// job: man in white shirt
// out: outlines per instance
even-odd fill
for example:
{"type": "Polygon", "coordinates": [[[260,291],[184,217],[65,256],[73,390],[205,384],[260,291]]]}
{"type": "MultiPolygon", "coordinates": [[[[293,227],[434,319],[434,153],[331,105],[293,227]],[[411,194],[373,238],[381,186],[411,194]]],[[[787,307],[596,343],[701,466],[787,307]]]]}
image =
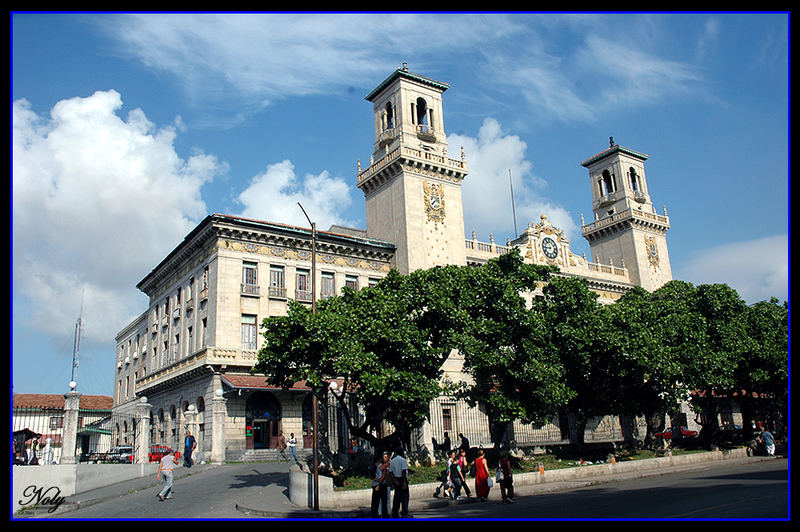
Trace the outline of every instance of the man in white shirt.
{"type": "Polygon", "coordinates": [[[394,489],[394,494],[392,508],[392,518],[402,517],[405,518],[410,517],[408,512],[409,502],[408,467],[408,463],[404,456],[402,448],[398,448],[390,463],[389,468],[393,478],[392,488],[394,489]],[[402,508],[402,511],[398,512],[402,508]]]}
{"type": "Polygon", "coordinates": [[[293,461],[299,465],[299,462],[296,455],[296,448],[297,440],[294,433],[290,433],[290,437],[288,441],[288,446],[290,453],[290,458],[289,462],[293,461]]]}
{"type": "Polygon", "coordinates": [[[158,499],[163,502],[167,499],[171,499],[174,466],[178,463],[178,459],[175,455],[175,451],[170,448],[159,463],[157,474],[157,479],[160,480],[163,472],[164,482],[164,487],[157,495],[158,499]]]}

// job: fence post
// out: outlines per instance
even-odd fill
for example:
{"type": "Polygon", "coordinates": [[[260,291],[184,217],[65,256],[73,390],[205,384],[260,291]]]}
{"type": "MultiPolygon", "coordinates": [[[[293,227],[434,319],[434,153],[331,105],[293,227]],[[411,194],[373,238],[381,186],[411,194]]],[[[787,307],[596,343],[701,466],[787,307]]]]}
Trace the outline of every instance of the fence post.
{"type": "Polygon", "coordinates": [[[225,459],[226,435],[227,399],[224,398],[222,389],[218,388],[215,392],[215,394],[211,401],[212,413],[212,435],[211,458],[211,463],[223,463],[225,459]]]}
{"type": "Polygon", "coordinates": [[[149,463],[150,431],[150,418],[152,406],[148,403],[146,397],[141,397],[137,404],[135,413],[136,417],[136,424],[137,432],[135,440],[137,443],[137,447],[135,451],[136,463],[149,463]]]}
{"type": "Polygon", "coordinates": [[[81,393],[73,390],[65,394],[64,419],[62,440],[61,461],[62,464],[73,464],[77,463],[76,455],[78,423],[81,393]]]}

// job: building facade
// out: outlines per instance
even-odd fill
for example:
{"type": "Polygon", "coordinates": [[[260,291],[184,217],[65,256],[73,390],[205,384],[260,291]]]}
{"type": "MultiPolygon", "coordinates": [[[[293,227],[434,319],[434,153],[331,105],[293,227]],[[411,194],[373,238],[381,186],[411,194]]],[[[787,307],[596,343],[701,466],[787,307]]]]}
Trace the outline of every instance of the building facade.
{"type": "MultiPolygon", "coordinates": [[[[465,153],[450,159],[441,102],[448,85],[411,72],[403,65],[365,97],[373,106],[375,132],[373,153],[367,167],[358,166],[357,185],[366,198],[366,230],[333,227],[328,231],[316,231],[316,278],[312,280],[312,229],[217,214],[208,216],[136,286],[150,298],[149,308],[117,335],[114,399],[114,411],[133,411],[145,397],[151,409],[151,441],[179,448],[190,412],[200,453],[212,453],[214,441],[224,441],[224,457],[235,460],[275,447],[278,434],[296,434],[301,448],[310,448],[311,395],[302,382],[287,391],[267,386],[263,376],[249,374],[260,346],[259,324],[266,317],[286,314],[289,299],[310,305],[313,286],[318,299],[335,296],[346,286],[357,289],[377,282],[393,268],[403,273],[445,264],[478,265],[517,247],[527,262],[558,265],[563,274],[583,277],[604,302],[612,302],[636,284],[651,290],[671,279],[665,234],[670,225],[667,216],[653,212],[644,171],[645,155],[611,143],[610,148],[581,163],[589,170],[595,220],[583,226],[583,234],[590,242],[593,260],[572,253],[568,237],[543,214],[537,224],[530,223],[520,236],[501,245],[465,236],[461,194],[462,183],[468,173],[465,153]],[[205,406],[224,397],[224,416],[212,416],[205,406]]],[[[467,412],[465,405],[442,398],[431,404],[431,423],[419,432],[423,446],[447,432],[467,434],[473,444],[488,443],[488,424],[478,411],[467,412]]],[[[463,378],[457,352],[444,366],[445,378],[463,378]]],[[[564,427],[539,427],[556,439],[564,438],[564,427]]],[[[518,440],[532,428],[514,425],[518,440]]]]}

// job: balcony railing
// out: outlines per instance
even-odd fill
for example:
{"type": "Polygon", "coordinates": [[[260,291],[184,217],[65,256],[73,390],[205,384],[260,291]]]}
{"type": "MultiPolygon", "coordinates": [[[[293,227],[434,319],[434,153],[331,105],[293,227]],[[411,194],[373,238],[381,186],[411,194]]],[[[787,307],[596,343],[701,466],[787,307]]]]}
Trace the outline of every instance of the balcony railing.
{"type": "Polygon", "coordinates": [[[259,286],[256,284],[243,283],[241,286],[241,294],[251,296],[260,296],[259,286]]]}
{"type": "Polygon", "coordinates": [[[286,287],[281,287],[269,286],[269,297],[279,299],[287,299],[286,292],[286,287]]]}
{"type": "Polygon", "coordinates": [[[303,302],[311,302],[312,298],[312,292],[308,290],[303,290],[297,289],[295,293],[295,300],[303,302]]]}

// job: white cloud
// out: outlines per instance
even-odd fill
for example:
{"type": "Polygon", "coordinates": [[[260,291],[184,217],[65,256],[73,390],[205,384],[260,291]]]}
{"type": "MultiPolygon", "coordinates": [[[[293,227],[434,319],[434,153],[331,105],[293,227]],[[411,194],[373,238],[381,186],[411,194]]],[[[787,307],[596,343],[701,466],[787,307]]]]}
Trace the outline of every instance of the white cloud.
{"type": "Polygon", "coordinates": [[[239,215],[248,218],[308,227],[308,222],[298,204],[302,205],[319,230],[326,230],[333,224],[353,225],[352,221],[345,219],[342,213],[351,205],[351,186],[340,177],[331,177],[326,170],[318,175],[307,174],[302,180],[296,176],[293,164],[287,160],[267,166],[265,171],[253,178],[247,188],[237,198],[244,208],[239,215]]]}
{"type": "MultiPolygon", "coordinates": [[[[260,14],[139,14],[98,16],[89,19],[119,44],[120,52],[140,62],[149,69],[169,74],[185,89],[192,104],[206,111],[218,106],[228,110],[234,103],[244,116],[286,97],[336,93],[337,89],[358,85],[358,81],[384,76],[411,58],[416,60],[411,69],[422,73],[430,62],[442,62],[441,52],[465,48],[477,42],[489,43],[513,31],[518,24],[513,18],[500,16],[491,19],[478,15],[374,14],[335,14],[264,13],[260,14]]],[[[236,113],[223,113],[228,119],[236,113]]]]}
{"type": "Polygon", "coordinates": [[[509,180],[509,171],[513,188],[518,232],[522,232],[528,222],[538,223],[542,214],[546,214],[554,225],[574,235],[578,228],[567,210],[543,196],[540,190],[546,187],[546,181],[533,172],[533,163],[525,158],[527,145],[520,137],[503,132],[500,124],[494,119],[489,118],[484,121],[476,138],[460,135],[448,135],[451,157],[456,148],[464,147],[469,173],[462,185],[465,228],[468,237],[474,229],[479,240],[486,240],[491,232],[497,242],[504,243],[506,237],[514,238],[514,220],[512,214],[511,187],[509,180]]]}
{"type": "Polygon", "coordinates": [[[88,328],[87,342],[108,342],[128,320],[142,311],[142,300],[135,286],[158,261],[175,246],[207,212],[199,191],[204,184],[226,169],[212,156],[199,153],[184,160],[174,150],[175,130],[171,127],[156,129],[141,109],[132,110],[124,120],[117,115],[123,104],[119,93],[114,90],[57,102],[48,117],[39,117],[25,100],[17,100],[13,106],[13,250],[15,321],[34,323],[39,333],[70,336],[84,294],[84,315],[88,328]]]}
{"type": "Polygon", "coordinates": [[[773,297],[783,300],[788,300],[788,292],[789,250],[788,235],[778,235],[750,241],[728,244],[708,249],[698,254],[674,272],[674,277],[697,284],[723,283],[733,287],[746,302],[753,303],[773,297]]]}

